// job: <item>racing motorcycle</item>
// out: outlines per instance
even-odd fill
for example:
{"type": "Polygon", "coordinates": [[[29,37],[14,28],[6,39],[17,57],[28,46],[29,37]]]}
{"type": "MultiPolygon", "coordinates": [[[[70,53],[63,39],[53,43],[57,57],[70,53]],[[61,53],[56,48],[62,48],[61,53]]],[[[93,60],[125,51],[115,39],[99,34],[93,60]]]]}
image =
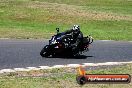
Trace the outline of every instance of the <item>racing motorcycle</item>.
{"type": "Polygon", "coordinates": [[[68,34],[70,35],[66,35],[63,33],[59,33],[59,28],[56,28],[57,32],[58,33],[53,36],[52,37],[49,41],[49,44],[45,46],[44,47],[41,51],[40,54],[42,57],[46,57],[53,56],[51,57],[58,56],[75,56],[79,55],[84,52],[89,50],[89,45],[93,42],[93,38],[91,36],[83,37],[83,40],[80,46],[81,47],[76,48],[78,49],[73,50],[73,46],[70,46],[73,41],[72,36],[73,35],[68,34]],[[62,36],[67,36],[63,39],[62,40],[62,36]]]}

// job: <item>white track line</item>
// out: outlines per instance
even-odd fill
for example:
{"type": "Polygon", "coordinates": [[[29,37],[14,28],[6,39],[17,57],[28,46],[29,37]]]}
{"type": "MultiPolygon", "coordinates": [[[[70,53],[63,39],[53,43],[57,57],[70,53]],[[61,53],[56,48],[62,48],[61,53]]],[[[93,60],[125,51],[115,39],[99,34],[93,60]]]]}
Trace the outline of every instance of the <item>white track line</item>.
{"type": "Polygon", "coordinates": [[[32,70],[40,70],[42,68],[32,67],[26,67],[27,69],[32,70]]]}
{"type": "Polygon", "coordinates": [[[65,67],[72,67],[70,68],[78,67],[81,65],[79,64],[69,64],[65,67]]]}
{"type": "Polygon", "coordinates": [[[10,38],[0,38],[0,39],[5,40],[10,38]]]}
{"type": "Polygon", "coordinates": [[[40,69],[44,70],[45,69],[52,69],[48,66],[40,66],[39,65],[40,69]]]}
{"type": "Polygon", "coordinates": [[[66,67],[66,65],[55,65],[51,68],[62,68],[66,67]]]}
{"type": "Polygon", "coordinates": [[[132,43],[132,41],[127,41],[130,42],[132,43]]]}
{"type": "Polygon", "coordinates": [[[30,71],[30,69],[22,68],[14,68],[15,71],[30,71]]]}
{"type": "Polygon", "coordinates": [[[0,73],[4,73],[15,72],[15,70],[11,69],[2,69],[1,71],[0,69],[0,73]]]}
{"type": "Polygon", "coordinates": [[[94,66],[102,66],[115,65],[128,64],[132,63],[132,61],[128,61],[130,62],[111,62],[97,63],[86,63],[78,64],[74,64],[60,65],[55,65],[51,67],[49,66],[45,66],[31,67],[21,68],[7,69],[2,69],[0,70],[0,74],[3,73],[7,73],[21,71],[28,71],[35,70],[39,70],[44,69],[42,70],[47,69],[59,68],[63,68],[67,67],[70,68],[68,67],[72,68],[75,68],[81,66],[85,67],[94,66]]]}
{"type": "Polygon", "coordinates": [[[97,66],[97,64],[95,63],[84,63],[81,65],[86,66],[97,66]]]}

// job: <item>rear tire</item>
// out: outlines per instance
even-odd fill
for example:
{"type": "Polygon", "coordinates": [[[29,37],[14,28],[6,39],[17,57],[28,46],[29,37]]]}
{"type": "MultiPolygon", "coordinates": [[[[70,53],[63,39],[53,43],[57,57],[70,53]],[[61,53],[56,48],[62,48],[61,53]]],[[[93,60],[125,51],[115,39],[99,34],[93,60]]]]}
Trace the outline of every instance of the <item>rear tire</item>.
{"type": "Polygon", "coordinates": [[[72,54],[74,57],[79,56],[79,51],[77,47],[73,47],[75,48],[72,48],[72,54]]]}
{"type": "Polygon", "coordinates": [[[48,46],[46,46],[41,50],[40,55],[43,57],[47,57],[51,55],[47,52],[48,46]]]}

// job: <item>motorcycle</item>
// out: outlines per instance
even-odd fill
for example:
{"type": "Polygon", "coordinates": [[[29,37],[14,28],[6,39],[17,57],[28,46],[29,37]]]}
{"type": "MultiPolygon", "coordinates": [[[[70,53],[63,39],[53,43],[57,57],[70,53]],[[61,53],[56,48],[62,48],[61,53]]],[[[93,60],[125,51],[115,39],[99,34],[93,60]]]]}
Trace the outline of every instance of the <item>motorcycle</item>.
{"type": "Polygon", "coordinates": [[[66,35],[63,33],[59,33],[59,28],[56,28],[57,32],[58,33],[53,36],[52,37],[49,41],[49,44],[45,46],[44,47],[41,51],[40,54],[42,57],[46,57],[53,56],[51,57],[58,56],[75,56],[79,55],[84,52],[89,50],[89,45],[93,42],[93,38],[91,36],[83,37],[83,40],[81,44],[78,48],[73,50],[73,46],[70,46],[71,42],[73,41],[72,36],[73,35],[68,34],[70,35],[66,35]],[[67,36],[63,39],[62,40],[62,36],[67,36]]]}

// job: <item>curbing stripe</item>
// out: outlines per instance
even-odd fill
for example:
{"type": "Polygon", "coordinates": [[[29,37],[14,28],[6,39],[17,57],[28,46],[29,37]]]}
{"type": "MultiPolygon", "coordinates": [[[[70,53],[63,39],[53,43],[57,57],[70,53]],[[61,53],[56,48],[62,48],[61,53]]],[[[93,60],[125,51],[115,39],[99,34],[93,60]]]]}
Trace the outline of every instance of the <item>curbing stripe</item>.
{"type": "Polygon", "coordinates": [[[45,69],[52,69],[48,66],[40,66],[39,65],[40,69],[44,70],[45,69]]]}
{"type": "Polygon", "coordinates": [[[54,65],[54,66],[50,68],[63,68],[67,66],[64,65],[54,65]]]}
{"type": "Polygon", "coordinates": [[[35,70],[40,70],[42,68],[32,67],[27,67],[26,68],[30,70],[28,71],[35,70]]]}
{"type": "Polygon", "coordinates": [[[15,72],[15,70],[11,69],[2,69],[1,71],[0,69],[0,73],[4,73],[15,72]]]}
{"type": "Polygon", "coordinates": [[[83,63],[83,66],[99,66],[95,63],[83,63]]]}
{"type": "Polygon", "coordinates": [[[99,66],[106,65],[119,65],[121,63],[115,62],[108,62],[104,63],[100,63],[96,64],[99,66]]]}
{"type": "Polygon", "coordinates": [[[86,67],[91,66],[95,67],[96,66],[102,66],[106,65],[104,66],[111,65],[115,65],[128,64],[132,63],[132,61],[128,61],[130,62],[112,62],[98,63],[86,63],[78,64],[74,64],[60,65],[55,65],[51,67],[47,66],[43,66],[33,67],[19,68],[9,69],[2,69],[0,70],[0,74],[5,73],[15,72],[22,71],[28,71],[35,70],[39,70],[44,69],[42,70],[47,69],[60,68],[70,67],[71,68],[75,68],[81,66],[86,67]]]}
{"type": "Polygon", "coordinates": [[[14,68],[15,71],[30,71],[30,69],[22,68],[14,68]]]}
{"type": "Polygon", "coordinates": [[[121,64],[128,64],[132,63],[132,61],[128,62],[118,62],[121,64]]]}
{"type": "Polygon", "coordinates": [[[79,67],[81,65],[79,64],[69,64],[65,67],[71,67],[72,68],[79,67]]]}

